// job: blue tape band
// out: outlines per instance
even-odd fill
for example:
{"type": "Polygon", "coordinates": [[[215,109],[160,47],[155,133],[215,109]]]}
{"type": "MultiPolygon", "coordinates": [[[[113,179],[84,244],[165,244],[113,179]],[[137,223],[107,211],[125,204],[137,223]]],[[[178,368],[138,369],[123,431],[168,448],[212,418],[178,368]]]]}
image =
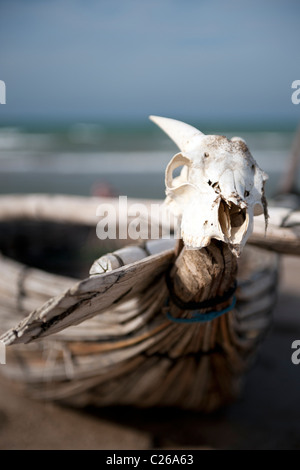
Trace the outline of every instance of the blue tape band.
{"type": "Polygon", "coordinates": [[[220,311],[213,311],[205,313],[200,313],[198,310],[193,313],[191,318],[179,318],[173,317],[168,311],[166,314],[167,318],[171,321],[177,323],[194,323],[198,322],[202,323],[211,321],[232,310],[233,310],[236,304],[236,297],[234,296],[231,304],[227,307],[220,311]]]}

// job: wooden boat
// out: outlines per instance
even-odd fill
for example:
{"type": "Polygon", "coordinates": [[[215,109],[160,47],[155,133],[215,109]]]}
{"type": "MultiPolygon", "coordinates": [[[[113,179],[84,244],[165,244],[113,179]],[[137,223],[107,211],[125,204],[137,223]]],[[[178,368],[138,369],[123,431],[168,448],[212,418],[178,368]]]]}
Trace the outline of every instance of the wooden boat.
{"type": "MultiPolygon", "coordinates": [[[[245,374],[254,363],[259,346],[272,322],[272,311],[276,298],[280,253],[300,254],[300,211],[282,207],[270,207],[268,229],[266,236],[264,215],[256,216],[253,231],[237,260],[228,243],[212,237],[208,244],[198,249],[188,249],[181,240],[145,240],[125,246],[130,240],[99,242],[95,232],[97,207],[108,199],[61,196],[29,195],[0,197],[0,247],[2,254],[0,265],[0,339],[7,347],[7,364],[0,368],[1,378],[11,381],[18,389],[34,398],[52,400],[79,406],[90,404],[105,406],[115,404],[141,406],[172,406],[209,412],[235,399],[240,392],[245,374]],[[89,268],[96,257],[96,261],[89,277],[89,268]]],[[[110,203],[118,209],[118,199],[110,199],[110,203]]],[[[147,208],[152,201],[143,201],[147,208]]]]}

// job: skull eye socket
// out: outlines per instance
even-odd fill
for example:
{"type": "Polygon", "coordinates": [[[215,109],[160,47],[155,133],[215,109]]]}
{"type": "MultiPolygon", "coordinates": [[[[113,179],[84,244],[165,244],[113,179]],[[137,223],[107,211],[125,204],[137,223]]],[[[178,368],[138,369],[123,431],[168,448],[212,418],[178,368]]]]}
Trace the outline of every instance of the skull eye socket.
{"type": "Polygon", "coordinates": [[[187,173],[188,171],[188,167],[186,165],[182,165],[180,166],[179,166],[175,168],[174,169],[172,173],[172,179],[177,178],[182,172],[182,170],[184,170],[183,173],[187,173]]]}
{"type": "Polygon", "coordinates": [[[180,165],[174,169],[171,176],[172,180],[171,179],[172,185],[173,188],[177,187],[183,183],[186,183],[188,180],[189,167],[186,165],[180,165]]]}
{"type": "Polygon", "coordinates": [[[188,175],[188,171],[191,164],[190,160],[186,157],[179,153],[174,156],[168,165],[166,169],[166,176],[165,181],[167,189],[174,189],[182,185],[182,184],[186,184],[188,175]]]}

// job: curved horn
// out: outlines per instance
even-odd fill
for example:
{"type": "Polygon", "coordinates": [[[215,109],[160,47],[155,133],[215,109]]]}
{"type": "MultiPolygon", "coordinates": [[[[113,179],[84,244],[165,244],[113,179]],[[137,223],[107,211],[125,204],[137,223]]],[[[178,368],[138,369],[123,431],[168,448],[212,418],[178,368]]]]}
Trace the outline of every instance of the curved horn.
{"type": "Polygon", "coordinates": [[[161,128],[176,144],[182,152],[185,152],[192,142],[196,140],[205,135],[203,133],[194,127],[183,122],[173,119],[156,116],[149,116],[150,121],[151,120],[161,128]]]}

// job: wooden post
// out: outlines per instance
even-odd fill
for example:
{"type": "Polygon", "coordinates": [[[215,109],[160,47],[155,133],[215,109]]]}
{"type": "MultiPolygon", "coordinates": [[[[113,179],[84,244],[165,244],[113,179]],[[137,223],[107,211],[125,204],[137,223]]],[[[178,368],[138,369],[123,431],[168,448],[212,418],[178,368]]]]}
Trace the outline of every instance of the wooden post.
{"type": "Polygon", "coordinates": [[[191,250],[184,247],[179,255],[171,272],[171,277],[175,294],[185,302],[193,301],[199,302],[221,296],[232,287],[235,281],[237,272],[237,262],[236,258],[231,252],[227,245],[217,240],[212,240],[211,244],[207,247],[200,250],[191,250]]]}

